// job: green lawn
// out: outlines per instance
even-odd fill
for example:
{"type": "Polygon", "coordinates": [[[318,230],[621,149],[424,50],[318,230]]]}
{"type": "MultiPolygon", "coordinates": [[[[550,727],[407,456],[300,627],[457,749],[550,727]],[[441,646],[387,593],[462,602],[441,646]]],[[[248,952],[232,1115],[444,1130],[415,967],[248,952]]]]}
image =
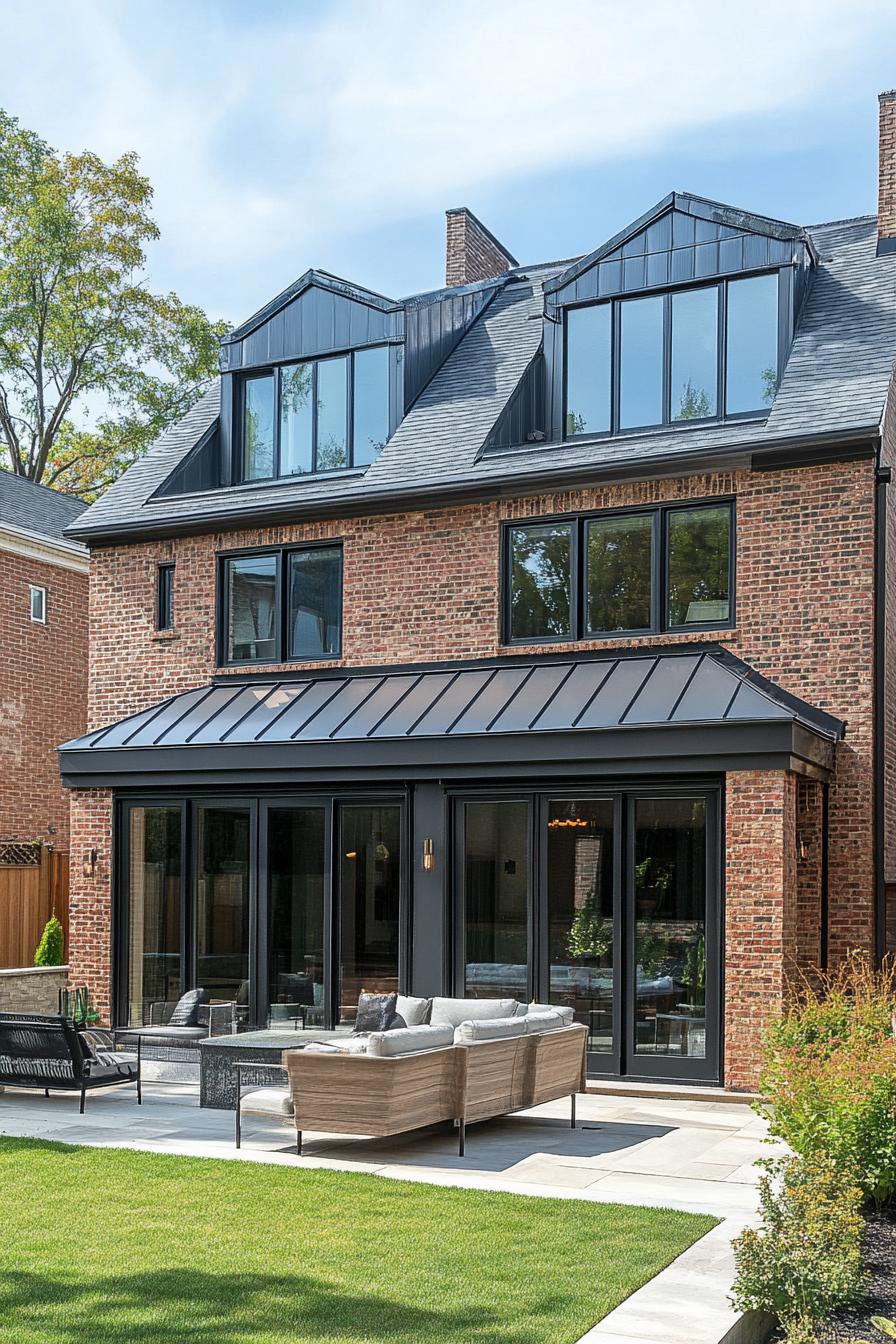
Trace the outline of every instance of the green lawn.
{"type": "Polygon", "coordinates": [[[29,1140],[0,1139],[0,1340],[17,1344],[299,1344],[569,1344],[715,1224],[710,1216],[444,1188],[355,1174],[99,1149],[29,1140]]]}

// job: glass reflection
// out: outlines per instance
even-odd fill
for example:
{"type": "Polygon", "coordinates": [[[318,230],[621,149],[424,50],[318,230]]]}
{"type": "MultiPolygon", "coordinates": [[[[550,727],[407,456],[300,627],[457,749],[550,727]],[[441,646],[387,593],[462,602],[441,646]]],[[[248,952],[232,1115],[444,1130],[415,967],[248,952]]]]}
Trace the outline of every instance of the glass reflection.
{"type": "Polygon", "coordinates": [[[290,658],[315,658],[338,653],[340,644],[342,557],[341,549],[335,545],[292,552],[289,557],[289,596],[288,625],[290,658]]]}
{"type": "Polygon", "coordinates": [[[774,400],[777,384],[778,277],[774,274],[728,282],[727,298],[726,410],[729,415],[768,408],[774,400]]]}
{"type": "Polygon", "coordinates": [[[518,639],[568,636],[571,631],[571,560],[572,530],[570,524],[555,524],[512,529],[511,537],[511,638],[518,639]]]}
{"type": "Polygon", "coordinates": [[[248,480],[270,478],[274,473],[274,376],[270,374],[247,379],[244,384],[243,437],[243,477],[248,480]]]}
{"type": "Polygon", "coordinates": [[[128,824],[128,1025],[164,1024],[181,993],[182,962],[181,955],[181,911],[182,815],[179,807],[134,807],[129,809],[128,824]]]}
{"type": "Polygon", "coordinates": [[[661,296],[627,301],[620,304],[621,335],[620,374],[620,428],[630,428],[660,424],[663,417],[663,300],[661,296]]]}
{"type": "Polygon", "coordinates": [[[547,824],[547,868],[550,972],[550,1002],[573,1007],[577,1019],[589,1028],[588,1050],[607,1053],[613,1049],[614,908],[613,859],[613,804],[610,800],[588,801],[551,801],[547,824]]]}
{"type": "Polygon", "coordinates": [[[653,553],[653,520],[651,515],[622,515],[589,521],[587,525],[587,622],[589,633],[648,629],[651,624],[652,557],[653,553]]]}
{"type": "Polygon", "coordinates": [[[228,661],[240,662],[272,660],[276,654],[276,607],[277,555],[262,555],[233,558],[226,561],[228,618],[228,661]]]}
{"type": "Polygon", "coordinates": [[[687,420],[711,417],[716,414],[718,371],[718,288],[713,287],[672,294],[671,411],[672,420],[687,420]]]}
{"type": "Polygon", "coordinates": [[[610,428],[611,340],[611,304],[606,304],[570,309],[567,314],[567,396],[566,435],[606,433],[610,428]]]}
{"type": "Polygon", "coordinates": [[[272,808],[268,822],[268,968],[270,1001],[269,1025],[303,1027],[324,1024],[325,811],[322,807],[272,808]]]}
{"type": "Polygon", "coordinates": [[[389,352],[386,346],[356,352],[354,359],[353,442],[353,465],[358,466],[370,464],[383,448],[389,433],[389,352]]]}
{"type": "Polygon", "coordinates": [[[525,801],[483,801],[464,804],[464,995],[475,998],[508,997],[523,1001],[527,998],[529,950],[528,927],[529,887],[529,807],[525,801]]]}
{"type": "Polygon", "coordinates": [[[729,619],[730,545],[730,508],[724,505],[694,509],[674,509],[668,513],[668,622],[670,626],[698,625],[729,619]]]}
{"type": "Polygon", "coordinates": [[[301,474],[312,470],[313,410],[313,364],[304,363],[285,367],[281,371],[280,440],[280,463],[279,470],[281,475],[301,474]]]}
{"type": "Polygon", "coordinates": [[[347,466],[347,359],[343,358],[321,361],[318,366],[317,389],[317,447],[316,470],[325,471],[347,466]]]}
{"type": "Polygon", "coordinates": [[[196,953],[198,986],[205,988],[212,1001],[236,1002],[238,1018],[245,1020],[248,1014],[249,994],[248,966],[249,958],[249,865],[250,815],[247,808],[197,807],[196,953]]]}
{"type": "Polygon", "coordinates": [[[400,808],[391,806],[346,806],[342,808],[341,850],[340,949],[340,991],[339,1022],[354,1022],[360,992],[391,993],[398,990],[401,841],[400,808]]]}

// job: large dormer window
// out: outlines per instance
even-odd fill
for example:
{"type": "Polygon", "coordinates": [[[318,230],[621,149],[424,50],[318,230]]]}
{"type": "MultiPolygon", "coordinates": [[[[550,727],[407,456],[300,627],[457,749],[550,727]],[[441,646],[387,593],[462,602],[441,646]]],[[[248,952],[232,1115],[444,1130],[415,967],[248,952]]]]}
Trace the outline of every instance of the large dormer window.
{"type": "Polygon", "coordinates": [[[707,421],[766,412],[774,399],[779,373],[779,312],[778,271],[684,289],[567,308],[565,436],[622,433],[692,421],[707,421]]]}
{"type": "Polygon", "coordinates": [[[241,478],[250,481],[368,466],[381,450],[389,435],[389,348],[384,345],[317,360],[285,364],[243,377],[240,390],[241,478]]]}

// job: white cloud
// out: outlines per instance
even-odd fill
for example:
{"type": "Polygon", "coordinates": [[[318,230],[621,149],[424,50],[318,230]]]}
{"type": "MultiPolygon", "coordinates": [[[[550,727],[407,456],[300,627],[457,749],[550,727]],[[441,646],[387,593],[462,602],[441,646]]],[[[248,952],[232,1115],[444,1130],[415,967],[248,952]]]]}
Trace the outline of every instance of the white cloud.
{"type": "Polygon", "coordinates": [[[414,215],[461,203],[478,189],[555,166],[587,165],[660,148],[674,137],[835,98],[852,68],[896,37],[896,10],[890,1],[758,0],[737,7],[712,0],[631,0],[626,6],[601,0],[458,0],[422,7],[417,0],[340,0],[336,4],[231,5],[44,1],[26,8],[1,0],[0,21],[4,76],[0,102],[61,148],[89,146],[108,157],[134,147],[156,189],[156,212],[173,270],[215,267],[289,252],[300,266],[325,236],[358,231],[385,218],[414,215]]]}

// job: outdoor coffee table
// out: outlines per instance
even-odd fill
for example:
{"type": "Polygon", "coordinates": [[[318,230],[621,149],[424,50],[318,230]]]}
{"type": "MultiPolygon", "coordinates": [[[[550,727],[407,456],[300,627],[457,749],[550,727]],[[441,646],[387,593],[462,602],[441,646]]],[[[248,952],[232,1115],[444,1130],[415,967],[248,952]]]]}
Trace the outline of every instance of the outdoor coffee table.
{"type": "Polygon", "coordinates": [[[281,1064],[283,1050],[301,1048],[313,1041],[322,1041],[346,1035],[345,1031],[307,1029],[294,1031],[253,1031],[204,1039],[199,1042],[200,1064],[200,1107],[235,1110],[238,1092],[236,1064],[258,1064],[251,1080],[242,1079],[260,1087],[282,1085],[283,1079],[281,1064]]]}

